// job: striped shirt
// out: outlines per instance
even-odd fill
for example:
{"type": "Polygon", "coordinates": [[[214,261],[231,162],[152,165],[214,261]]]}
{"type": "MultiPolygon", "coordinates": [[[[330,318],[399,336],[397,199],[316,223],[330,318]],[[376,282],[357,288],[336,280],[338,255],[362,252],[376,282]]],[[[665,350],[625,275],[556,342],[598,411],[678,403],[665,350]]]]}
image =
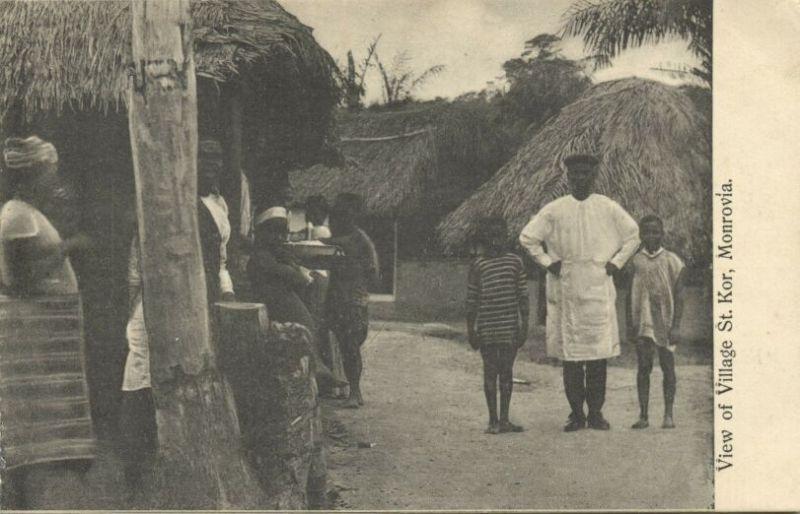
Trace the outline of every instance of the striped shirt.
{"type": "Polygon", "coordinates": [[[476,331],[481,344],[514,344],[520,321],[520,311],[528,308],[527,278],[522,260],[517,254],[507,253],[496,257],[479,257],[473,263],[469,272],[467,294],[467,311],[476,314],[476,331]]]}

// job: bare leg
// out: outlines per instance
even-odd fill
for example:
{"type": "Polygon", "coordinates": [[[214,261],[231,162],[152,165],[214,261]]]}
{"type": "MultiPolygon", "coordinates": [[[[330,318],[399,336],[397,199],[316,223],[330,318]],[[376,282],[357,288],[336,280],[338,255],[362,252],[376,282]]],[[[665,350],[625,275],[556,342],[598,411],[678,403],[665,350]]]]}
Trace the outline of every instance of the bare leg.
{"type": "Polygon", "coordinates": [[[676,389],[676,378],[674,353],[666,348],[662,347],[658,347],[659,359],[659,363],[662,370],[663,378],[663,389],[665,410],[662,428],[674,428],[675,426],[673,419],[673,408],[676,389]]]}
{"type": "Polygon", "coordinates": [[[635,429],[642,429],[649,426],[648,414],[649,404],[650,376],[652,371],[654,352],[654,343],[647,339],[641,339],[637,341],[636,348],[638,365],[637,376],[637,390],[640,409],[640,413],[639,420],[631,427],[635,429]]]}
{"type": "Polygon", "coordinates": [[[346,403],[346,407],[357,408],[364,404],[360,386],[360,382],[363,366],[360,348],[366,339],[368,331],[368,325],[367,308],[358,306],[351,306],[340,319],[340,326],[335,333],[340,342],[342,353],[344,370],[350,387],[350,394],[346,403]]]}
{"type": "Polygon", "coordinates": [[[517,351],[516,347],[509,345],[504,345],[500,350],[501,363],[500,372],[500,432],[519,432],[523,431],[523,427],[514,424],[510,422],[509,417],[510,404],[513,388],[513,365],[517,351]]]}
{"type": "Polygon", "coordinates": [[[487,433],[498,433],[497,394],[497,384],[499,371],[498,364],[497,345],[483,345],[480,350],[483,360],[484,392],[489,415],[489,424],[487,429],[487,433]]]}
{"type": "Polygon", "coordinates": [[[343,341],[341,348],[343,360],[343,366],[349,385],[349,397],[346,403],[346,407],[357,408],[363,402],[360,389],[360,379],[363,366],[360,348],[351,341],[343,341]]]}

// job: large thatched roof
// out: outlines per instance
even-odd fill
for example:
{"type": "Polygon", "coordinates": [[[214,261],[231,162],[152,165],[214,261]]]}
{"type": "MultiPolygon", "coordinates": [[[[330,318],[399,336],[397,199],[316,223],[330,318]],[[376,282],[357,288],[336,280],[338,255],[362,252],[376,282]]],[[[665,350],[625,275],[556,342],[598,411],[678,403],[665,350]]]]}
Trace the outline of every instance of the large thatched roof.
{"type": "Polygon", "coordinates": [[[320,164],[291,173],[290,179],[295,197],[300,201],[312,195],[322,195],[331,200],[340,192],[354,192],[364,197],[368,214],[387,216],[398,216],[419,210],[424,205],[429,193],[430,180],[436,173],[436,153],[432,129],[423,129],[412,132],[371,138],[343,138],[338,145],[345,158],[345,166],[330,168],[320,164]]]}
{"type": "Polygon", "coordinates": [[[602,163],[597,184],[598,191],[617,201],[637,218],[654,212],[664,218],[668,244],[687,258],[698,262],[707,262],[710,251],[711,223],[710,189],[711,179],[711,150],[709,116],[699,112],[692,100],[679,89],[656,82],[638,79],[625,79],[596,85],[551,120],[491,179],[443,221],[439,229],[444,244],[452,250],[463,245],[470,234],[476,220],[483,216],[503,216],[516,234],[536,211],[548,202],[569,192],[561,160],[571,153],[593,153],[601,157],[602,163]]]}
{"type": "Polygon", "coordinates": [[[291,177],[296,199],[301,201],[309,195],[318,194],[331,197],[340,192],[352,191],[363,195],[371,214],[390,215],[407,215],[415,212],[441,216],[454,208],[502,163],[503,151],[502,143],[490,128],[484,115],[469,104],[436,101],[390,110],[342,111],[336,117],[336,128],[339,138],[338,146],[347,163],[341,168],[318,166],[294,172],[291,177]]]}
{"type": "MultiPolygon", "coordinates": [[[[128,68],[131,62],[131,34],[130,1],[44,0],[5,0],[0,3],[0,66],[0,114],[4,114],[15,99],[19,99],[26,114],[63,109],[65,105],[77,109],[117,107],[124,105],[128,84],[128,68]]],[[[334,91],[333,60],[314,40],[311,29],[305,26],[273,0],[195,0],[191,3],[194,26],[196,68],[198,76],[225,82],[249,64],[267,67],[270,75],[277,76],[299,89],[313,92],[334,91]]]]}

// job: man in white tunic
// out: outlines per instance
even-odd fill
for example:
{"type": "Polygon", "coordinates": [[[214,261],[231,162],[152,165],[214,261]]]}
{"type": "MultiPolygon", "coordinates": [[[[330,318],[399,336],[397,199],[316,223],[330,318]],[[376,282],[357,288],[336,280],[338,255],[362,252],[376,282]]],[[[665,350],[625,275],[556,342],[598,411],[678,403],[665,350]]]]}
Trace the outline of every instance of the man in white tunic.
{"type": "Polygon", "coordinates": [[[612,275],[621,268],[639,246],[637,223],[620,205],[605,196],[592,193],[600,161],[591,155],[574,155],[564,159],[571,194],[557,199],[543,207],[521,231],[520,241],[536,261],[548,270],[546,284],[547,308],[547,354],[563,361],[564,387],[572,411],[564,430],[570,432],[584,428],[588,422],[590,428],[607,430],[611,427],[602,414],[605,392],[607,359],[620,355],[619,336],[615,303],[616,293],[612,275]],[[588,404],[588,418],[584,413],[583,402],[588,404]]]}

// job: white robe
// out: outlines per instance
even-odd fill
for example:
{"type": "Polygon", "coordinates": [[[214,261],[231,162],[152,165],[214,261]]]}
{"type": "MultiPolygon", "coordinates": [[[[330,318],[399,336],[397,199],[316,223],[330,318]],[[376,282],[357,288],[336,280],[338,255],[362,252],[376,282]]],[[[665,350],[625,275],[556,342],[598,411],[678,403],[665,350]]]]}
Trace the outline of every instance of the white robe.
{"type": "Polygon", "coordinates": [[[227,245],[230,239],[231,233],[231,227],[228,215],[228,207],[223,197],[218,194],[210,194],[200,198],[211,214],[219,231],[221,241],[220,248],[220,268],[219,273],[220,289],[220,293],[234,293],[233,284],[227,266],[227,245]]]}
{"type": "Polygon", "coordinates": [[[524,228],[520,235],[520,243],[544,268],[557,261],[562,262],[560,278],[548,272],[546,281],[547,299],[547,355],[567,361],[599,360],[618,356],[620,352],[618,327],[615,303],[616,293],[612,278],[605,271],[606,263],[611,262],[621,269],[639,246],[637,223],[620,205],[603,195],[593,194],[581,202],[570,195],[559,198],[543,207],[524,228]]]}

